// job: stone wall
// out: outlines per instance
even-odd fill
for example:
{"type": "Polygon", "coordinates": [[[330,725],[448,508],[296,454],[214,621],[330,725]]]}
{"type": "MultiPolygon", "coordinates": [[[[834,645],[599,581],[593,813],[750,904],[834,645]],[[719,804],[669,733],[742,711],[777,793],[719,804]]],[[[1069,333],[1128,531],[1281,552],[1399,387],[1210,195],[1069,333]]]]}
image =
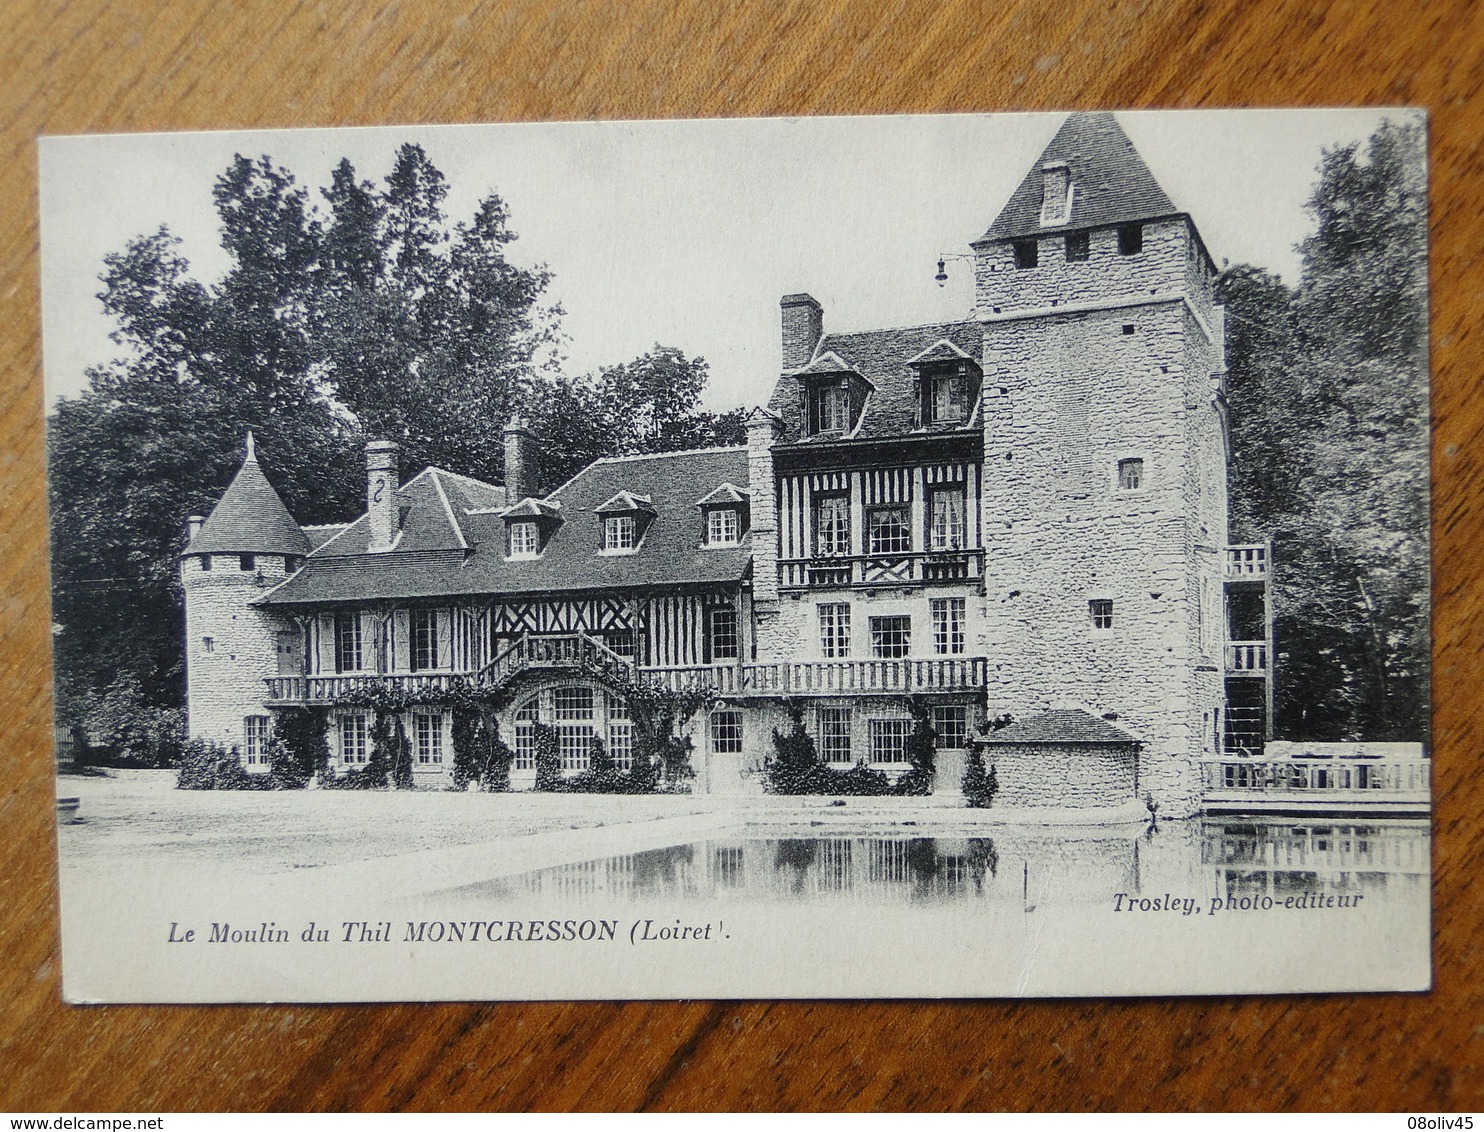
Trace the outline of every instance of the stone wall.
{"type": "Polygon", "coordinates": [[[989,746],[986,759],[995,767],[998,789],[992,805],[996,808],[1048,807],[1079,808],[1119,806],[1137,799],[1142,788],[1138,781],[1136,748],[1128,744],[1064,744],[1032,743],[989,746]]]}
{"type": "Polygon", "coordinates": [[[240,747],[244,740],[244,717],[265,714],[266,678],[278,674],[278,633],[298,634],[295,624],[287,618],[261,611],[248,604],[286,577],[282,555],[257,555],[252,570],[243,571],[237,555],[212,555],[212,570],[203,570],[200,555],[182,559],[181,570],[185,596],[185,654],[188,694],[189,736],[240,747]]]}

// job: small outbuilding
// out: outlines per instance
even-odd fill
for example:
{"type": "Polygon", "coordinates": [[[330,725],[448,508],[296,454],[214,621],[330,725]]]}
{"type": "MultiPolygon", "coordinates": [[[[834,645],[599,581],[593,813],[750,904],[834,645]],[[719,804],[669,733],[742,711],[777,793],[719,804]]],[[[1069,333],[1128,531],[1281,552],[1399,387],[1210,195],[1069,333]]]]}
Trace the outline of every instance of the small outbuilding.
{"type": "Polygon", "coordinates": [[[1109,721],[1081,709],[1058,709],[1031,716],[994,731],[984,740],[986,761],[995,768],[998,787],[996,806],[1078,808],[1119,806],[1139,798],[1138,738],[1109,721]]]}

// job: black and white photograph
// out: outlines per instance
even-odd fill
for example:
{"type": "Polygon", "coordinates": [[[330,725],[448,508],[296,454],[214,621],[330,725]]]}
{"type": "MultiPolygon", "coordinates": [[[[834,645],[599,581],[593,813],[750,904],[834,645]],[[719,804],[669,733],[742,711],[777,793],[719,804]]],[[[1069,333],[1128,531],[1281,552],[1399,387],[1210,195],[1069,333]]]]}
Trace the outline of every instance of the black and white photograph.
{"type": "Polygon", "coordinates": [[[71,1003],[730,998],[1115,996],[1421,990],[1429,988],[1431,807],[1427,133],[1421,110],[1364,108],[565,123],[48,137],[39,146],[63,987],[71,1003]]]}

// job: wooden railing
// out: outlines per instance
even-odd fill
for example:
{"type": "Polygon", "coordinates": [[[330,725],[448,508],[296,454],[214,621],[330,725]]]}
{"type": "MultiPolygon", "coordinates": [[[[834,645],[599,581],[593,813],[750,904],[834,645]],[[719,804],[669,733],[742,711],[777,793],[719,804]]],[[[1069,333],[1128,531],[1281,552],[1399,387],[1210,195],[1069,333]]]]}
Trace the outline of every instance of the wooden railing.
{"type": "Polygon", "coordinates": [[[985,686],[986,660],[978,657],[957,658],[791,662],[746,665],[743,670],[744,692],[755,695],[830,694],[873,692],[898,693],[979,688],[985,686]]]}
{"type": "Polygon", "coordinates": [[[616,653],[598,640],[579,632],[553,635],[527,635],[517,638],[477,674],[476,680],[481,686],[496,687],[506,682],[519,672],[530,668],[571,669],[594,669],[626,674],[633,673],[633,661],[616,653]]]}
{"type": "Polygon", "coordinates": [[[779,560],[779,586],[786,588],[832,587],[854,585],[889,585],[978,579],[982,574],[983,550],[959,550],[955,551],[915,552],[779,560]]]}
{"type": "Polygon", "coordinates": [[[676,691],[709,686],[721,695],[737,695],[743,688],[743,679],[736,664],[729,665],[691,666],[642,666],[637,670],[640,680],[661,684],[676,691]]]}
{"type": "Polygon", "coordinates": [[[1239,676],[1265,676],[1268,671],[1267,644],[1262,641],[1238,641],[1227,643],[1225,647],[1225,668],[1228,675],[1239,676]]]}
{"type": "Polygon", "coordinates": [[[425,695],[431,698],[448,692],[454,680],[467,680],[469,675],[449,673],[381,674],[368,673],[312,676],[276,676],[265,679],[268,689],[267,702],[273,704],[329,704],[340,702],[358,690],[378,686],[402,693],[414,698],[425,695]]]}
{"type": "Polygon", "coordinates": [[[1267,544],[1246,544],[1226,546],[1225,573],[1228,580],[1260,581],[1267,579],[1269,571],[1268,550],[1267,544]]]}
{"type": "Polygon", "coordinates": [[[1400,794],[1426,793],[1431,786],[1430,761],[1295,760],[1213,759],[1202,762],[1203,787],[1207,793],[1241,792],[1266,793],[1353,791],[1385,791],[1400,794]]]}

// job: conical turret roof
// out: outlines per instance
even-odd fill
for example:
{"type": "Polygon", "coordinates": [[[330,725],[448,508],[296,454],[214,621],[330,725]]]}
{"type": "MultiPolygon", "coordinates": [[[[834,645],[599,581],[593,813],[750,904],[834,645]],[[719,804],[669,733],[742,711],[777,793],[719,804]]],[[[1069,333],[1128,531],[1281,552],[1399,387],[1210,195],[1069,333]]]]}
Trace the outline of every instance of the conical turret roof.
{"type": "Polygon", "coordinates": [[[261,470],[257,460],[252,435],[248,433],[246,459],[224,494],[186,550],[186,554],[210,553],[308,555],[311,548],[309,541],[261,470]]]}
{"type": "Polygon", "coordinates": [[[1081,112],[1070,114],[984,236],[983,241],[1001,240],[1040,233],[1104,226],[1182,214],[1159,185],[1112,112],[1081,112]],[[1071,214],[1064,223],[1042,227],[1043,165],[1065,162],[1074,188],[1071,214]]]}

